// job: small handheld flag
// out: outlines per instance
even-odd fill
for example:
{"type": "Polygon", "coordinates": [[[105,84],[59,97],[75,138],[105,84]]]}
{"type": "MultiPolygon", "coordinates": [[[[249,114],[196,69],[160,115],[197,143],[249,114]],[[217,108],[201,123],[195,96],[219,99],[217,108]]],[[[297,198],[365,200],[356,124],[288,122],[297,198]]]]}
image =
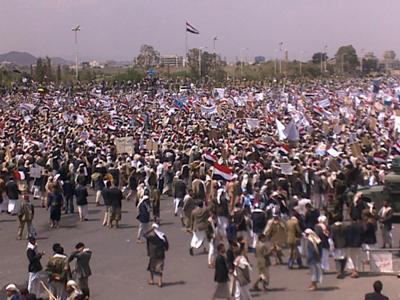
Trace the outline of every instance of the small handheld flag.
{"type": "Polygon", "coordinates": [[[186,31],[191,33],[194,34],[199,34],[199,31],[197,29],[187,22],[186,23],[186,31]]]}

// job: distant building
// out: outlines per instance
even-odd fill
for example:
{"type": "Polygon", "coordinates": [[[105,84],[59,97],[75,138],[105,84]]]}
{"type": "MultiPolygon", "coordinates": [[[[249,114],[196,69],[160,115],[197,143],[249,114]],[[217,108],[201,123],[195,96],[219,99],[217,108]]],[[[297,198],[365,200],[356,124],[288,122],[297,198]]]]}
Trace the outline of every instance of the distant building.
{"type": "Polygon", "coordinates": [[[387,50],[389,51],[385,51],[383,55],[383,59],[380,63],[380,68],[381,68],[388,72],[392,70],[399,70],[400,68],[400,62],[397,58],[396,60],[396,55],[395,51],[391,50],[387,50]]]}
{"type": "Polygon", "coordinates": [[[255,64],[257,64],[264,63],[266,60],[264,56],[256,56],[254,59],[255,64]]]}
{"type": "Polygon", "coordinates": [[[165,56],[161,56],[160,63],[162,65],[166,67],[176,67],[176,68],[184,66],[183,65],[183,57],[175,55],[163,55],[165,56]]]}

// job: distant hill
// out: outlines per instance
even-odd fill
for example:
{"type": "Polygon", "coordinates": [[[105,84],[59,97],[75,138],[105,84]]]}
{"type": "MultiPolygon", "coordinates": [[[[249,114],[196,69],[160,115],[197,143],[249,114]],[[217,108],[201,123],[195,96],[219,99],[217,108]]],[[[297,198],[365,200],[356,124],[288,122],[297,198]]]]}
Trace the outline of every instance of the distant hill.
{"type": "MultiPolygon", "coordinates": [[[[31,54],[26,52],[11,51],[11,52],[0,54],[0,63],[7,61],[19,66],[28,66],[34,64],[36,64],[37,58],[31,54]]],[[[59,57],[51,57],[52,66],[53,65],[67,65],[71,64],[71,62],[59,57]]]]}
{"type": "Polygon", "coordinates": [[[5,61],[10,62],[19,66],[25,66],[33,64],[37,63],[36,62],[37,58],[31,54],[26,52],[22,52],[12,51],[11,52],[0,54],[0,63],[5,61]]]}
{"type": "Polygon", "coordinates": [[[51,57],[51,61],[52,65],[68,65],[72,64],[72,62],[64,59],[60,57],[51,57]]]}

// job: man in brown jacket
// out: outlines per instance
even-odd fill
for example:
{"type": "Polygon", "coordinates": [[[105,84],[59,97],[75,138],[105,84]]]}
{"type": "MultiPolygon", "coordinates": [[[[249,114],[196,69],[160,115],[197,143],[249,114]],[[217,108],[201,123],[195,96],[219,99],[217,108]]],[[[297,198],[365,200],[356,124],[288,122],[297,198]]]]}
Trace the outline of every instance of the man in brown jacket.
{"type": "Polygon", "coordinates": [[[27,225],[27,237],[35,235],[35,231],[32,225],[32,223],[34,215],[34,207],[32,203],[30,201],[29,196],[30,195],[26,194],[23,197],[23,202],[22,202],[18,216],[19,222],[17,237],[18,240],[21,240],[25,225],[27,225]]]}
{"type": "Polygon", "coordinates": [[[193,255],[193,249],[199,249],[207,239],[206,240],[208,227],[209,222],[208,221],[210,214],[207,208],[203,208],[203,202],[199,202],[198,207],[193,210],[191,215],[190,228],[189,232],[193,234],[189,251],[190,255],[193,255]]]}
{"type": "Polygon", "coordinates": [[[290,250],[290,254],[288,262],[288,268],[290,269],[292,268],[295,261],[297,261],[298,267],[301,268],[302,266],[302,262],[301,257],[299,253],[298,248],[302,234],[301,228],[300,228],[298,219],[294,216],[288,220],[286,225],[287,231],[287,243],[290,250]]]}
{"type": "Polygon", "coordinates": [[[264,231],[264,233],[271,241],[276,254],[276,257],[279,263],[279,264],[283,264],[282,258],[283,256],[282,248],[286,242],[287,238],[286,237],[286,228],[285,224],[280,218],[278,214],[274,214],[272,219],[268,221],[266,228],[264,231]]]}

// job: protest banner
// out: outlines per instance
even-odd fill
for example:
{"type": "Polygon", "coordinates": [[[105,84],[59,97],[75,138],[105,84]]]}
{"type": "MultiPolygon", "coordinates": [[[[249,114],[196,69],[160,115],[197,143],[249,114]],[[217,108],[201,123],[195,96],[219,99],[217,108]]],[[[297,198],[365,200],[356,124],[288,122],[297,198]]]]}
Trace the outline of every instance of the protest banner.
{"type": "Polygon", "coordinates": [[[280,163],[281,173],[285,175],[292,175],[293,173],[293,168],[291,164],[289,163],[280,163]]]}
{"type": "Polygon", "coordinates": [[[146,143],[146,149],[150,152],[154,152],[158,151],[158,145],[153,139],[149,139],[146,143]]]}
{"type": "Polygon", "coordinates": [[[351,151],[353,156],[356,157],[361,158],[362,156],[361,148],[359,144],[360,143],[355,142],[350,145],[351,151]]]}
{"type": "Polygon", "coordinates": [[[39,166],[35,167],[30,168],[30,177],[35,178],[40,178],[42,173],[43,167],[39,166]]]}
{"type": "Polygon", "coordinates": [[[374,272],[393,272],[393,265],[392,254],[389,252],[371,252],[371,258],[370,263],[371,271],[374,272]]]}
{"type": "Polygon", "coordinates": [[[133,139],[133,137],[124,137],[120,138],[116,138],[115,141],[116,148],[117,152],[117,154],[128,153],[126,154],[132,155],[134,146],[133,139]]]}

